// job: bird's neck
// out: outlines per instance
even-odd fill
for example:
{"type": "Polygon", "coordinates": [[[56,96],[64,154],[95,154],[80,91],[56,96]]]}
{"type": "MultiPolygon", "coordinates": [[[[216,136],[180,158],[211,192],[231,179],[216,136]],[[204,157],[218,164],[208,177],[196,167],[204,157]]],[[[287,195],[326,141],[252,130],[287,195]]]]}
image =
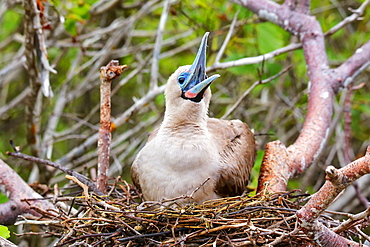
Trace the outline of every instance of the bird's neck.
{"type": "Polygon", "coordinates": [[[181,107],[177,107],[169,104],[166,105],[166,109],[164,118],[162,126],[167,127],[178,127],[180,126],[189,127],[193,126],[202,128],[206,128],[207,122],[207,107],[201,104],[197,104],[192,102],[186,102],[186,104],[181,107]]]}

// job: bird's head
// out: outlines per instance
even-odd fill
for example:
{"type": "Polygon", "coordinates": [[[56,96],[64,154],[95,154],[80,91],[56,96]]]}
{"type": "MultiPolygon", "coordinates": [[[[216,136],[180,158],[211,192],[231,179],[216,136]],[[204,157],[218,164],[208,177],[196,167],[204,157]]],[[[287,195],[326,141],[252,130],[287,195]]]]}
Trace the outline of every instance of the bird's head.
{"type": "Polygon", "coordinates": [[[194,61],[192,65],[182,66],[177,69],[171,76],[167,84],[166,91],[166,98],[171,98],[179,100],[183,100],[190,101],[196,103],[200,103],[205,97],[206,104],[208,104],[211,96],[209,85],[217,78],[221,76],[217,74],[207,77],[206,72],[206,56],[207,40],[209,35],[208,31],[203,37],[198,52],[194,61]]]}

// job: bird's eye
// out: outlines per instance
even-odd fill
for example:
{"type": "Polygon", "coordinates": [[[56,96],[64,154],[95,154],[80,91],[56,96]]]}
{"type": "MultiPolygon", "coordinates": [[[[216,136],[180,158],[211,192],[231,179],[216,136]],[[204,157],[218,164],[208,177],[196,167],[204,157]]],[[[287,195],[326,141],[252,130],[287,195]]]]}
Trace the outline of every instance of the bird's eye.
{"type": "Polygon", "coordinates": [[[186,78],[182,76],[178,77],[178,82],[179,84],[183,84],[184,83],[186,78]]]}

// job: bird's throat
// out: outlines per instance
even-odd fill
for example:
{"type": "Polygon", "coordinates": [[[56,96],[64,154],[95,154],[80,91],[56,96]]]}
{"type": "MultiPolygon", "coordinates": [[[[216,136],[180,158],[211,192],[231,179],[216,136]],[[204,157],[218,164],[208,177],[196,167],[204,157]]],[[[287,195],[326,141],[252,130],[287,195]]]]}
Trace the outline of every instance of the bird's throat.
{"type": "Polygon", "coordinates": [[[182,97],[184,99],[189,100],[195,103],[200,103],[204,96],[204,94],[207,88],[204,88],[201,92],[197,93],[192,93],[190,90],[186,92],[182,92],[181,98],[182,97]]]}

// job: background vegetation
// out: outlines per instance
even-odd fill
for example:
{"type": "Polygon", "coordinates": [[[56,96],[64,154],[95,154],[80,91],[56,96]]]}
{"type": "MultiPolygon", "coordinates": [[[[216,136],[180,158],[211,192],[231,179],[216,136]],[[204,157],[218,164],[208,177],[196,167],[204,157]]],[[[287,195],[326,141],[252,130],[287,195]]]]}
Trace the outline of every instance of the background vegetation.
{"type": "MultiPolygon", "coordinates": [[[[7,157],[4,152],[12,149],[10,139],[26,153],[34,153],[43,158],[47,158],[94,177],[97,157],[95,136],[99,126],[99,68],[105,65],[112,59],[118,59],[121,64],[127,64],[130,68],[113,84],[112,113],[114,125],[111,176],[120,175],[129,181],[129,168],[137,152],[146,141],[147,133],[163,119],[164,97],[161,91],[167,79],[179,66],[192,63],[202,36],[207,31],[211,32],[208,51],[208,66],[212,65],[224,41],[233,19],[237,18],[235,31],[222,56],[221,62],[232,61],[241,58],[259,56],[298,41],[297,37],[292,36],[279,27],[256,18],[252,12],[231,2],[206,0],[198,1],[185,0],[171,2],[163,34],[163,41],[160,54],[158,80],[159,89],[154,93],[150,89],[150,82],[154,79],[152,64],[157,32],[163,10],[163,1],[158,0],[112,1],[112,6],[104,9],[103,1],[90,0],[66,1],[42,1],[45,16],[43,29],[46,33],[49,61],[58,74],[49,74],[54,97],[46,99],[40,91],[36,101],[30,102],[26,99],[31,86],[24,65],[24,9],[20,1],[3,0],[0,5],[0,157],[13,167],[27,181],[31,183],[39,180],[49,185],[66,183],[63,174],[7,157]],[[34,104],[36,110],[31,114],[36,123],[35,128],[30,130],[25,117],[27,104],[34,104]],[[26,137],[32,131],[36,138],[36,143],[30,143],[26,137]]],[[[212,85],[213,96],[209,114],[213,117],[222,117],[228,110],[254,82],[273,76],[285,68],[292,67],[289,71],[268,83],[256,86],[248,96],[226,119],[238,118],[247,123],[257,135],[259,162],[263,154],[264,145],[269,141],[279,139],[288,146],[296,139],[303,124],[307,105],[308,78],[302,50],[298,49],[260,63],[209,71],[222,75],[212,85]]],[[[355,85],[365,82],[363,87],[354,91],[349,110],[343,106],[348,90],[344,89],[336,98],[331,137],[320,158],[303,176],[290,182],[290,189],[316,191],[324,181],[324,168],[330,164],[339,167],[347,164],[344,153],[349,151],[352,160],[363,155],[370,142],[370,72],[368,68],[357,80],[355,85]],[[344,112],[351,112],[350,131],[345,132],[344,112]],[[345,133],[350,133],[350,150],[345,150],[345,133]]],[[[368,6],[363,20],[352,23],[326,38],[327,53],[333,68],[352,55],[356,49],[370,39],[370,9],[368,6]]],[[[312,2],[311,12],[320,22],[325,32],[352,13],[363,1],[349,0],[343,1],[324,0],[312,2]]],[[[358,211],[362,209],[354,193],[346,198],[348,209],[358,211]]],[[[358,180],[364,195],[370,197],[370,178],[358,180]]],[[[257,163],[254,170],[251,188],[255,188],[259,167],[257,163]]]]}

